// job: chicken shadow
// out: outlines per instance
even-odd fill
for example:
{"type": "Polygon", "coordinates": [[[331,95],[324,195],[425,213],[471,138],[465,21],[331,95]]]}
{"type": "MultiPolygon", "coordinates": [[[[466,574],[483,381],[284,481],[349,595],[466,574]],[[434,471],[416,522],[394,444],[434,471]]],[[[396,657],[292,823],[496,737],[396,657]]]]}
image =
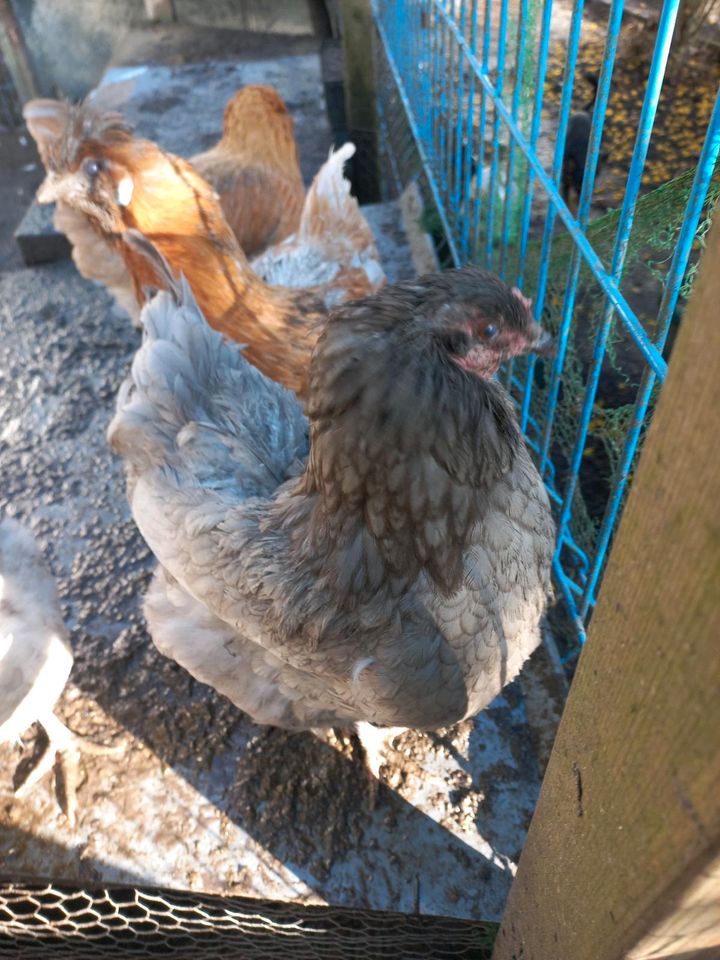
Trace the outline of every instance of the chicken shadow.
{"type": "MultiPolygon", "coordinates": [[[[503,840],[515,854],[522,843],[532,810],[530,802],[501,829],[509,813],[495,806],[490,816],[465,817],[465,806],[482,809],[488,795],[495,799],[491,769],[472,755],[485,753],[480,745],[472,745],[471,760],[486,770],[482,786],[463,775],[461,787],[448,790],[433,772],[425,783],[416,759],[401,748],[389,754],[389,779],[400,784],[397,790],[371,779],[353,737],[338,736],[332,745],[307,732],[292,733],[275,728],[258,727],[215,692],[191,679],[175,664],[158,663],[159,673],[172,679],[165,691],[157,686],[138,697],[132,711],[100,693],[98,703],[238,829],[229,833],[227,858],[265,864],[243,875],[242,885],[234,891],[259,896],[275,896],[278,886],[260,875],[279,864],[309,890],[334,905],[498,919],[512,880],[511,859],[497,843],[503,840]],[[422,804],[439,818],[439,822],[400,794],[409,781],[435,789],[435,798],[422,804]]],[[[102,760],[86,760],[88,784],[102,775],[102,760]]],[[[185,827],[189,838],[204,825],[189,808],[185,827]]],[[[92,817],[91,789],[85,811],[82,792],[78,799],[80,827],[84,813],[92,817]]],[[[494,761],[491,766],[510,782],[513,772],[494,761]]],[[[163,822],[163,810],[152,813],[153,831],[163,822]]],[[[455,777],[461,768],[451,761],[455,777]]]]}

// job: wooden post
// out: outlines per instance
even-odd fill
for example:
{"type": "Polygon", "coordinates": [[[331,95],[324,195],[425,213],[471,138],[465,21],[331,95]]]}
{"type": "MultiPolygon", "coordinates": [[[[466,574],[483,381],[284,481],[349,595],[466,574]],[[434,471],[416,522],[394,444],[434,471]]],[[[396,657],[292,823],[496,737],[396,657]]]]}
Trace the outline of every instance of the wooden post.
{"type": "Polygon", "coordinates": [[[176,18],[173,0],[144,0],[145,11],[147,19],[157,22],[174,22],[176,18]]]}
{"type": "Polygon", "coordinates": [[[38,87],[30,58],[10,0],[0,0],[0,51],[9,71],[19,99],[23,103],[38,96],[38,87]]]}
{"type": "Polygon", "coordinates": [[[373,51],[374,27],[371,10],[370,0],[339,0],[344,61],[345,99],[348,134],[358,149],[353,160],[353,183],[360,203],[377,202],[380,198],[378,159],[378,126],[376,101],[375,62],[373,51]]]}
{"type": "Polygon", "coordinates": [[[720,956],[720,271],[720,215],[711,228],[696,284],[674,347],[666,383],[658,403],[608,565],[586,647],[581,656],[493,954],[493,960],[649,960],[653,958],[712,958],[720,956]]]}

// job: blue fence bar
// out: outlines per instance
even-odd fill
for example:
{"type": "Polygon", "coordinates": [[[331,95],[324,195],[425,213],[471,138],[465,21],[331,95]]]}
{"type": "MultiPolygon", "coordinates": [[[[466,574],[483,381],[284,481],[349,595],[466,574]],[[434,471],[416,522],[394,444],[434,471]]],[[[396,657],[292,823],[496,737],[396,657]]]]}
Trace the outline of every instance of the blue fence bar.
{"type": "Polygon", "coordinates": [[[623,276],[680,0],[664,0],[637,125],[622,206],[613,216],[614,233],[597,248],[591,206],[606,128],[624,12],[624,0],[611,0],[592,110],[585,170],[575,215],[565,203],[561,190],[566,141],[582,50],[585,0],[574,0],[572,17],[562,46],[564,66],[550,152],[547,146],[547,81],[551,50],[558,41],[551,0],[544,0],[541,9],[529,0],[372,0],[382,51],[404,110],[454,265],[473,259],[511,275],[534,299],[535,316],[542,321],[549,309],[557,319],[558,352],[550,369],[536,367],[535,357],[509,366],[502,374],[516,405],[530,449],[535,453],[558,517],[558,545],[552,569],[578,639],[583,642],[605,560],[657,385],[664,381],[668,367],[663,353],[710,186],[715,183],[720,145],[720,96],[716,103],[662,287],[660,307],[653,324],[637,315],[623,292],[623,276]],[[594,519],[582,522],[576,510],[584,458],[595,418],[602,415],[601,379],[617,329],[640,365],[630,403],[620,405],[627,420],[613,422],[614,461],[594,519]],[[588,357],[581,364],[574,341],[579,306],[590,282],[594,285],[598,309],[589,328],[588,357]],[[574,379],[571,390],[567,380],[571,359],[574,379]],[[564,284],[558,294],[558,263],[564,284]],[[407,30],[421,34],[408,42],[407,30]]]}
{"type": "MultiPolygon", "coordinates": [[[[493,265],[495,209],[496,203],[500,140],[500,117],[496,106],[494,111],[493,134],[492,141],[493,145],[487,207],[488,211],[486,234],[486,259],[487,267],[491,269],[493,265]]],[[[497,77],[493,97],[495,104],[502,99],[504,90],[508,10],[508,0],[501,0],[497,61],[495,72],[497,77]]]]}
{"type": "MultiPolygon", "coordinates": [[[[591,199],[598,167],[603,130],[624,5],[624,0],[613,0],[608,21],[608,31],[594,109],[585,170],[578,210],[578,222],[581,229],[585,229],[588,222],[591,199]]],[[[551,436],[556,406],[559,394],[561,373],[563,368],[580,273],[580,258],[577,251],[573,251],[569,268],[560,329],[558,335],[558,348],[553,367],[546,412],[540,461],[540,468],[544,477],[547,469],[551,436]]]]}
{"type": "MultiPolygon", "coordinates": [[[[537,69],[535,79],[535,94],[533,104],[533,114],[530,139],[524,152],[525,156],[536,155],[541,121],[551,30],[551,20],[554,0],[545,0],[539,46],[537,69]]],[[[519,268],[517,283],[519,287],[523,287],[525,259],[530,228],[530,219],[533,199],[535,174],[532,164],[528,163],[524,195],[520,245],[519,268]]]]}
{"type": "MultiPolygon", "coordinates": [[[[465,89],[465,66],[459,61],[458,94],[458,104],[455,141],[453,207],[457,218],[459,212],[461,199],[462,173],[463,162],[467,165],[470,158],[468,147],[471,143],[464,144],[464,124],[465,112],[463,108],[465,89]]],[[[466,29],[466,14],[467,0],[461,0],[460,13],[460,28],[464,36],[466,29]]]]}
{"type": "MultiPolygon", "coordinates": [[[[466,143],[463,196],[464,214],[462,219],[460,247],[463,261],[468,259],[470,248],[471,218],[469,214],[469,202],[473,171],[473,136],[474,104],[476,89],[476,72],[471,71],[467,108],[465,133],[466,143]]],[[[478,0],[472,0],[470,48],[474,54],[477,48],[478,7],[478,0]]]]}
{"type": "MultiPolygon", "coordinates": [[[[528,148],[531,153],[536,153],[540,130],[551,29],[553,0],[544,0],[542,24],[539,43],[537,69],[535,79],[535,90],[530,138],[528,148]]],[[[530,230],[530,222],[534,193],[534,170],[531,164],[527,163],[521,224],[520,243],[518,263],[517,286],[523,289],[525,263],[530,230]]],[[[512,359],[508,365],[506,384],[511,382],[514,365],[512,359]]]]}
{"type": "MultiPolygon", "coordinates": [[[[481,105],[480,116],[480,130],[473,215],[473,235],[475,248],[479,247],[479,240],[480,218],[482,207],[483,179],[485,167],[485,135],[487,119],[487,88],[485,83],[481,83],[480,88],[481,105]]],[[[485,0],[485,13],[483,29],[482,69],[482,75],[487,76],[489,66],[492,14],[492,0],[485,0]]],[[[471,65],[477,70],[480,65],[471,61],[471,65]]]]}
{"type": "MultiPolygon", "coordinates": [[[[517,45],[514,86],[511,113],[513,121],[517,124],[521,100],[521,96],[524,74],[525,48],[525,32],[528,14],[528,0],[520,0],[517,33],[517,45]]],[[[513,195],[512,186],[514,182],[516,147],[515,141],[511,138],[509,146],[507,169],[507,177],[505,193],[501,256],[499,273],[504,279],[506,274],[506,261],[508,252],[511,218],[513,207],[513,195]]]]}
{"type": "MultiPolygon", "coordinates": [[[[662,12],[629,173],[613,255],[611,274],[616,284],[621,278],[642,177],[672,38],[679,0],[666,0],[662,12]]],[[[595,343],[593,361],[588,379],[578,433],[571,463],[571,470],[559,523],[559,537],[562,538],[569,523],[581,462],[586,443],[588,429],[592,415],[601,371],[614,314],[612,303],[608,303],[595,343]]]]}
{"type": "MultiPolygon", "coordinates": [[[[552,181],[557,191],[560,183],[566,137],[571,105],[584,4],[584,0],[575,0],[571,23],[561,100],[559,124],[552,169],[552,181]]],[[[545,302],[547,280],[550,263],[550,253],[556,216],[556,208],[550,203],[547,208],[540,261],[540,269],[535,296],[535,319],[541,319],[545,302]]],[[[535,356],[530,356],[521,412],[521,429],[526,432],[534,379],[535,356]]]]}

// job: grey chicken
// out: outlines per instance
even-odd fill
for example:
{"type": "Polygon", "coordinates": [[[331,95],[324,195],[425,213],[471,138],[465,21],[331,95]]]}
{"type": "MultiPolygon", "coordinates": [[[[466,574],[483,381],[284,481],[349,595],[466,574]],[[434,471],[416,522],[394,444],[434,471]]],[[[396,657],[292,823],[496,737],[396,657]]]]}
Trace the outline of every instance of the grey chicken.
{"type": "MultiPolygon", "coordinates": [[[[144,607],[153,639],[162,652],[226,696],[258,722],[292,729],[350,725],[358,721],[430,729],[451,724],[482,710],[517,673],[540,639],[539,625],[549,592],[554,530],[546,491],[526,448],[505,389],[492,378],[502,360],[548,343],[523,297],[490,273],[469,267],[398,284],[332,312],[312,357],[306,419],[293,395],[249,365],[238,346],[207,327],[184,280],[144,306],[145,341],[121,390],[108,439],[125,460],[132,516],[160,564],[144,607]]],[[[128,236],[130,242],[159,257],[143,237],[128,236]]]]}

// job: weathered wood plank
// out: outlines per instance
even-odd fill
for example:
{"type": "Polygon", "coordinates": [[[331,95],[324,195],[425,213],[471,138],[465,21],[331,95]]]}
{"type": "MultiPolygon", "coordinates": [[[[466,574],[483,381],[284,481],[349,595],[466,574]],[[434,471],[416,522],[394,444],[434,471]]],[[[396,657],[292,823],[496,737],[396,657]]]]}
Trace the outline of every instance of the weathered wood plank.
{"type": "Polygon", "coordinates": [[[662,921],[631,950],[626,960],[654,960],[671,957],[675,960],[717,960],[720,925],[720,899],[717,894],[720,887],[720,856],[715,856],[704,868],[693,865],[690,872],[692,879],[687,885],[681,881],[676,892],[671,889],[667,893],[667,918],[662,921]]]}
{"type": "Polygon", "coordinates": [[[157,22],[160,21],[171,22],[176,20],[174,6],[172,0],[144,0],[145,12],[147,19],[157,22]]]}
{"type": "Polygon", "coordinates": [[[349,135],[358,149],[353,162],[353,182],[360,202],[365,203],[377,202],[380,198],[377,153],[378,139],[377,100],[373,44],[374,28],[370,0],[339,0],[344,66],[346,118],[349,135]]]}
{"type": "Polygon", "coordinates": [[[705,918],[720,907],[720,644],[720,252],[720,216],[711,229],[695,289],[676,341],[666,384],[658,404],[608,566],[588,642],[579,663],[493,955],[496,960],[606,960],[720,956],[720,925],[708,928],[697,916],[698,903],[705,918]]]}

